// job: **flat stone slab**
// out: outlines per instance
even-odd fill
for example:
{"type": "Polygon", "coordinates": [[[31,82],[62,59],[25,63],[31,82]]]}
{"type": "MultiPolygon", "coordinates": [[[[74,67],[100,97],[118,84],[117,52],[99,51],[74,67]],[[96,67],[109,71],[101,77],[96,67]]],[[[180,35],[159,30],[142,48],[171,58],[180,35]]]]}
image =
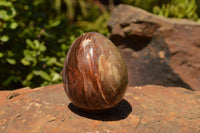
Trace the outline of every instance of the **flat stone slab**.
{"type": "Polygon", "coordinates": [[[137,87],[128,87],[127,93],[125,95],[124,100],[121,101],[118,106],[103,113],[96,114],[84,112],[78,109],[72,104],[71,104],[64,91],[62,83],[57,85],[49,86],[32,89],[24,88],[13,91],[0,91],[0,133],[38,133],[73,132],[78,133],[82,132],[93,133],[122,133],[143,132],[141,133],[150,132],[164,132],[175,133],[190,132],[195,133],[200,132],[200,91],[192,91],[184,88],[176,87],[165,87],[153,85],[149,85],[137,87]]]}

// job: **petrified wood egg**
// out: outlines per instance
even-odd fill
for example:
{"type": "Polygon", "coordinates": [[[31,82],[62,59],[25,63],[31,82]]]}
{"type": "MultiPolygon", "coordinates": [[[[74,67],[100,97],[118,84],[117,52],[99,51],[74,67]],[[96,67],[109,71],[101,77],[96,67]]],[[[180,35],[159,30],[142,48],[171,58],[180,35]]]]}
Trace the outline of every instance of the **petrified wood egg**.
{"type": "Polygon", "coordinates": [[[102,35],[98,33],[93,32],[89,32],[82,35],[75,40],[71,46],[66,57],[66,58],[63,70],[63,76],[64,88],[68,96],[74,105],[82,109],[90,111],[98,111],[103,110],[114,107],[114,106],[121,101],[125,93],[128,81],[127,71],[126,66],[120,52],[116,46],[108,39],[102,35]]]}

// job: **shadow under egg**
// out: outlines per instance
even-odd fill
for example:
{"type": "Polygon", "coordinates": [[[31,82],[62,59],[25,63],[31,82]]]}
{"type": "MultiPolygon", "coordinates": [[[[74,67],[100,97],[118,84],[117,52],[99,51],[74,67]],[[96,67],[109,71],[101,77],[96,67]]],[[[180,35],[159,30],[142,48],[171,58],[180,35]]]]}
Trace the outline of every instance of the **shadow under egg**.
{"type": "Polygon", "coordinates": [[[113,108],[102,111],[94,112],[89,112],[81,109],[76,106],[72,103],[69,104],[68,107],[72,112],[79,115],[80,116],[85,117],[91,119],[105,121],[114,121],[121,120],[127,118],[130,113],[132,112],[132,108],[128,101],[127,101],[124,99],[122,100],[114,107],[113,108]]]}

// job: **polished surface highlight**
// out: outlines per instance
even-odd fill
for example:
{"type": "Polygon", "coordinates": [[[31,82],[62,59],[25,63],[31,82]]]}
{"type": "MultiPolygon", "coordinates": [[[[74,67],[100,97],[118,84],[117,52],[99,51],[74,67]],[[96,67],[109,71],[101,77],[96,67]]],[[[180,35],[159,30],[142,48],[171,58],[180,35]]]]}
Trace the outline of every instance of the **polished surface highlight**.
{"type": "Polygon", "coordinates": [[[116,46],[108,39],[102,35],[98,33],[92,32],[88,32],[79,37],[74,41],[69,50],[66,58],[63,70],[63,77],[64,87],[67,94],[73,104],[82,109],[91,111],[102,110],[114,107],[115,105],[121,101],[125,93],[128,81],[127,72],[126,66],[120,52],[116,46]]]}

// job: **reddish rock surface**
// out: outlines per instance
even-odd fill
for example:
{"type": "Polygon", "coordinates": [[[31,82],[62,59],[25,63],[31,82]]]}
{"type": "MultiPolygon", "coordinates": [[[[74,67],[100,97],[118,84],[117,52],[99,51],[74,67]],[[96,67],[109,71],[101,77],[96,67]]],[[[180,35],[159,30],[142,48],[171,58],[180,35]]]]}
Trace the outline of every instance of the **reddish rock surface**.
{"type": "Polygon", "coordinates": [[[128,67],[129,79],[129,86],[142,85],[153,84],[167,86],[173,86],[182,87],[193,90],[200,90],[200,36],[199,38],[200,30],[200,24],[187,20],[183,20],[169,19],[154,15],[138,8],[130,6],[124,5],[119,5],[114,11],[108,25],[110,32],[110,38],[115,44],[119,46],[126,61],[128,67]]]}
{"type": "Polygon", "coordinates": [[[191,91],[184,88],[174,87],[166,87],[151,85],[136,87],[129,87],[123,101],[115,108],[100,114],[95,114],[83,112],[79,110],[70,103],[64,91],[62,84],[32,89],[25,88],[13,91],[1,91],[0,96],[0,133],[7,133],[53,133],[57,132],[61,133],[72,132],[78,133],[82,132],[95,133],[97,132],[112,133],[152,132],[167,132],[174,133],[191,132],[193,133],[200,132],[200,91],[191,91]]]}
{"type": "Polygon", "coordinates": [[[0,91],[0,133],[66,133],[70,132],[78,133],[82,132],[91,133],[132,133],[136,132],[147,133],[151,132],[188,133],[200,133],[200,91],[191,91],[194,90],[200,90],[200,39],[198,35],[200,31],[200,25],[190,21],[169,19],[163,18],[146,12],[137,8],[123,5],[119,5],[115,10],[109,23],[109,28],[111,33],[110,38],[121,50],[127,64],[129,76],[129,86],[123,100],[114,108],[98,114],[90,113],[82,111],[75,107],[69,100],[66,95],[62,84],[31,89],[29,87],[11,91],[0,91]],[[182,86],[180,87],[172,87],[174,86],[182,86]]]}

